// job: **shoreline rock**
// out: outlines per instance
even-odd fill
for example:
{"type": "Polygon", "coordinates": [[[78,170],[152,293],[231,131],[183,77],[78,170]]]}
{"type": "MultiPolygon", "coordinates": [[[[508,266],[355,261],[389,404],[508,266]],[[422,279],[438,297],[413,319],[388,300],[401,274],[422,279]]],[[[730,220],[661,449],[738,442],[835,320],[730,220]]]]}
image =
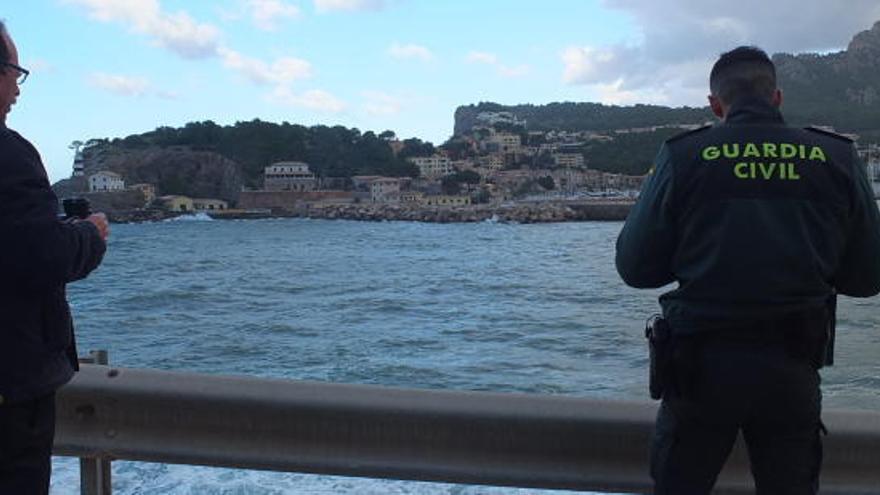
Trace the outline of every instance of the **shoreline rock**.
{"type": "MultiPolygon", "coordinates": [[[[214,219],[300,218],[366,221],[404,221],[434,223],[470,223],[488,221],[529,224],[534,223],[593,221],[624,221],[633,201],[552,202],[518,203],[510,205],[474,205],[463,207],[428,207],[393,204],[361,204],[303,205],[292,209],[251,211],[235,210],[202,212],[214,219]]],[[[194,212],[166,212],[158,210],[139,210],[126,212],[115,212],[109,216],[114,223],[128,223],[163,220],[194,212]]]]}

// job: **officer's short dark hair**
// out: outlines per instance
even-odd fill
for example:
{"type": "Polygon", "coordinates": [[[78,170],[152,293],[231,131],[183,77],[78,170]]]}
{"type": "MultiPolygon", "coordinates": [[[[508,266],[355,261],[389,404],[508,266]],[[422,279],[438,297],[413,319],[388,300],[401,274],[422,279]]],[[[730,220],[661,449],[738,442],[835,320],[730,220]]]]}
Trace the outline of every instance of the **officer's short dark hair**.
{"type": "MultiPolygon", "coordinates": [[[[9,62],[10,57],[9,48],[5,41],[0,42],[0,62],[9,62]]],[[[4,21],[0,18],[0,38],[5,34],[8,38],[8,33],[4,21]]],[[[1,69],[5,70],[5,67],[1,69]]]]}
{"type": "Polygon", "coordinates": [[[746,98],[758,98],[770,101],[777,87],[776,71],[773,62],[763,50],[753,46],[741,46],[722,54],[713,67],[710,76],[710,87],[712,95],[716,96],[724,103],[729,105],[746,98]]]}

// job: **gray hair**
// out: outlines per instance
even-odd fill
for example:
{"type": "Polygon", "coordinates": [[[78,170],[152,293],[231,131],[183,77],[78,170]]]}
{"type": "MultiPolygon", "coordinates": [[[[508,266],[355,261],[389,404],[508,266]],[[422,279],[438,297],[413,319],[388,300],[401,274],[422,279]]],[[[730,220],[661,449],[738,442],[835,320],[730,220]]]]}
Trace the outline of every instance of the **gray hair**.
{"type": "MultiPolygon", "coordinates": [[[[0,45],[0,61],[5,63],[9,62],[10,56],[9,48],[5,42],[5,38],[9,37],[4,20],[0,19],[0,37],[4,38],[4,41],[0,45]]],[[[2,70],[6,70],[5,66],[2,70]]]]}

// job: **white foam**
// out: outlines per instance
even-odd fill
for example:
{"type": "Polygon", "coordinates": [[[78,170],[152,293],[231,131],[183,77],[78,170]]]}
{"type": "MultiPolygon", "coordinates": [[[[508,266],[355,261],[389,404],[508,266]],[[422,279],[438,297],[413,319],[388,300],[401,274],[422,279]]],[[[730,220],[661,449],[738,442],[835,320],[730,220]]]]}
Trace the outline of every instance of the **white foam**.
{"type": "MultiPolygon", "coordinates": [[[[114,495],[283,495],[288,494],[329,495],[575,495],[589,495],[583,492],[525,489],[377,479],[242,470],[117,461],[112,464],[112,481],[114,495]]],[[[55,457],[53,461],[53,471],[50,495],[80,495],[78,459],[55,457]]]]}
{"type": "Polygon", "coordinates": [[[193,214],[183,215],[171,218],[164,220],[167,222],[177,222],[182,221],[186,222],[191,221],[214,221],[208,214],[203,212],[193,214]]]}

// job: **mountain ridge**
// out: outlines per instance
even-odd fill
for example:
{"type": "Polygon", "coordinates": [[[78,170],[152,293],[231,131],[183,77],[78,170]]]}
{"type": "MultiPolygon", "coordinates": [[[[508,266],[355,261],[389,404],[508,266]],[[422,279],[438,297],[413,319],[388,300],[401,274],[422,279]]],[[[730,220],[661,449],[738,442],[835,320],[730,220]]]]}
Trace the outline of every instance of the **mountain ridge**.
{"type": "MultiPolygon", "coordinates": [[[[866,133],[870,139],[880,141],[880,62],[880,20],[871,28],[856,34],[844,50],[828,54],[807,53],[795,55],[783,53],[774,54],[772,58],[777,67],[779,83],[785,96],[783,112],[793,125],[830,125],[842,132],[866,133]]],[[[673,124],[699,124],[714,118],[707,107],[672,107],[642,104],[627,106],[606,105],[595,103],[556,102],[545,105],[503,105],[491,102],[459,106],[455,112],[455,135],[468,134],[472,129],[480,112],[509,112],[519,119],[525,120],[527,130],[545,130],[551,128],[576,131],[599,131],[673,124]]]]}

